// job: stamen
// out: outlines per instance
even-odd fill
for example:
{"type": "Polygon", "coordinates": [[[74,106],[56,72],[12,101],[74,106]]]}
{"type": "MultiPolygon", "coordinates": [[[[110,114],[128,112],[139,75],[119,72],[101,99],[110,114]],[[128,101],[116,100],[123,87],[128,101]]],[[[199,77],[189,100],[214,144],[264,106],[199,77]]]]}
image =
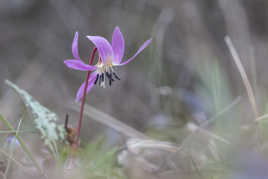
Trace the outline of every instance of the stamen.
{"type": "Polygon", "coordinates": [[[112,79],[109,79],[109,86],[113,85],[112,84],[112,79]]]}
{"type": "Polygon", "coordinates": [[[120,80],[120,79],[116,73],[114,71],[113,73],[114,77],[119,80],[120,80]]]}
{"type": "Polygon", "coordinates": [[[103,79],[104,77],[103,84],[103,88],[106,88],[106,79],[105,81],[106,77],[104,73],[103,74],[103,79]]]}
{"type": "Polygon", "coordinates": [[[110,79],[109,80],[115,81],[114,80],[112,77],[111,73],[106,72],[106,76],[110,79]]]}
{"type": "Polygon", "coordinates": [[[105,88],[105,77],[103,72],[100,77],[101,77],[100,80],[101,81],[100,86],[103,88],[105,88]]]}
{"type": "Polygon", "coordinates": [[[110,79],[111,78],[109,73],[106,71],[105,73],[108,78],[110,79]]]}
{"type": "Polygon", "coordinates": [[[94,84],[96,85],[99,78],[99,74],[97,74],[94,84]]]}
{"type": "Polygon", "coordinates": [[[104,73],[102,73],[101,76],[101,80],[103,83],[104,79],[104,73]]]}
{"type": "Polygon", "coordinates": [[[100,85],[102,80],[101,73],[99,76],[99,87],[100,85]]]}
{"type": "MultiPolygon", "coordinates": [[[[100,67],[99,71],[96,77],[94,84],[95,84],[99,83],[97,84],[101,87],[104,88],[111,86],[112,84],[115,80],[115,79],[120,80],[119,76],[117,75],[112,67],[107,65],[108,66],[104,66],[100,67]]],[[[101,60],[100,58],[99,60],[101,60]]]]}

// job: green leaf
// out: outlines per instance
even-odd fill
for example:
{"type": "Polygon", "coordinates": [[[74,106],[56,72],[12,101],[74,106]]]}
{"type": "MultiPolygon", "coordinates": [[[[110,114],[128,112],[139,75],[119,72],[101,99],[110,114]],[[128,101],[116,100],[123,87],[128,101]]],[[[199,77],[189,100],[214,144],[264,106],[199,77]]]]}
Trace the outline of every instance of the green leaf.
{"type": "Polygon", "coordinates": [[[65,133],[64,126],[62,125],[57,125],[56,122],[58,120],[58,116],[53,112],[50,111],[50,110],[43,106],[36,100],[27,92],[8,80],[5,80],[6,84],[18,94],[29,112],[34,120],[35,126],[40,132],[41,133],[41,137],[44,141],[44,143],[48,146],[55,156],[57,155],[57,144],[56,142],[64,139],[65,133]]]}

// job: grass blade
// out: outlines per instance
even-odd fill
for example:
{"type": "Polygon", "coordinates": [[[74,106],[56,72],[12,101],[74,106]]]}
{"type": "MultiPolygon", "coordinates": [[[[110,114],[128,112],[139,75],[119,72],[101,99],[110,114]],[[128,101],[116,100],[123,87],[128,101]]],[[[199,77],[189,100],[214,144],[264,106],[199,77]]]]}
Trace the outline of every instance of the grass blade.
{"type": "MultiPolygon", "coordinates": [[[[29,158],[33,163],[35,166],[39,171],[39,172],[43,173],[43,172],[41,168],[30,151],[25,144],[21,138],[18,134],[17,132],[16,134],[16,138],[20,144],[20,146],[21,146],[23,150],[29,158]]],[[[0,116],[0,121],[2,121],[5,126],[7,126],[8,129],[14,131],[15,131],[15,130],[7,120],[1,115],[0,116]]]]}

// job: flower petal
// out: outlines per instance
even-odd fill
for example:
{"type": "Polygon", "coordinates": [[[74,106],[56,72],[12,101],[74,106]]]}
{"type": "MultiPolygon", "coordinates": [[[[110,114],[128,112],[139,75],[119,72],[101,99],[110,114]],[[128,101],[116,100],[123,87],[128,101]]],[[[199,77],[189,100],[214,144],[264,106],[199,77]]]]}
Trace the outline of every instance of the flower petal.
{"type": "Polygon", "coordinates": [[[78,48],[78,32],[76,32],[73,40],[72,47],[72,53],[75,59],[81,60],[79,55],[78,48]]]}
{"type": "Polygon", "coordinates": [[[105,64],[109,62],[111,61],[109,60],[113,60],[113,51],[112,47],[108,41],[104,38],[100,36],[87,36],[88,39],[93,42],[96,47],[97,47],[98,51],[99,54],[103,63],[105,64]]]}
{"type": "Polygon", "coordinates": [[[125,45],[124,42],[124,38],[119,28],[120,27],[116,27],[113,33],[112,40],[112,46],[114,54],[114,63],[116,64],[120,64],[122,57],[123,59],[125,45]]]}
{"type": "Polygon", "coordinates": [[[70,59],[72,60],[65,60],[64,63],[67,67],[73,69],[83,71],[91,71],[96,70],[96,67],[94,66],[88,65],[86,64],[82,61],[74,59],[70,59]]]}
{"type": "MultiPolygon", "coordinates": [[[[94,81],[95,83],[97,73],[95,72],[93,72],[90,76],[88,84],[87,90],[86,94],[87,93],[91,90],[94,85],[94,81]]],[[[85,83],[84,81],[83,83],[80,87],[77,92],[76,99],[77,104],[83,96],[84,93],[85,83]]]]}
{"type": "Polygon", "coordinates": [[[141,52],[151,43],[152,39],[148,39],[150,40],[145,41],[143,44],[138,50],[135,54],[135,55],[130,58],[124,62],[118,65],[120,66],[125,65],[131,61],[141,52]]]}

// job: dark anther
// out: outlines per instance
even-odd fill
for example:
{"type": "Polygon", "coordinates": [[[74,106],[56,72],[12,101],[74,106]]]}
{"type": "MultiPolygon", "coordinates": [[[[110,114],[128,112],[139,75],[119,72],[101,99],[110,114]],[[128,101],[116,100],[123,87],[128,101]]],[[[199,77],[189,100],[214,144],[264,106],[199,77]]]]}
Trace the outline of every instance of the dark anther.
{"type": "Polygon", "coordinates": [[[109,80],[110,78],[111,80],[111,75],[107,72],[105,72],[105,73],[109,80]]]}
{"type": "Polygon", "coordinates": [[[104,79],[104,73],[102,73],[101,76],[101,80],[103,83],[104,79]]]}
{"type": "Polygon", "coordinates": [[[113,85],[112,84],[113,80],[112,78],[110,79],[109,80],[109,86],[113,85]]]}
{"type": "Polygon", "coordinates": [[[94,84],[96,85],[99,78],[99,74],[97,74],[94,84]]]}
{"type": "Polygon", "coordinates": [[[113,73],[114,77],[119,80],[120,80],[120,79],[114,71],[113,73]]]}
{"type": "Polygon", "coordinates": [[[107,76],[109,80],[114,81],[113,77],[112,79],[112,74],[107,72],[106,71],[106,76],[107,76]]]}
{"type": "Polygon", "coordinates": [[[101,73],[99,76],[99,80],[97,81],[99,81],[98,85],[100,86],[102,80],[101,76],[102,77],[101,73]]]}

